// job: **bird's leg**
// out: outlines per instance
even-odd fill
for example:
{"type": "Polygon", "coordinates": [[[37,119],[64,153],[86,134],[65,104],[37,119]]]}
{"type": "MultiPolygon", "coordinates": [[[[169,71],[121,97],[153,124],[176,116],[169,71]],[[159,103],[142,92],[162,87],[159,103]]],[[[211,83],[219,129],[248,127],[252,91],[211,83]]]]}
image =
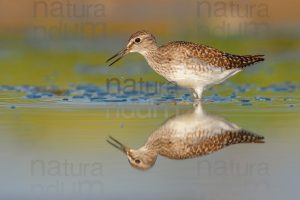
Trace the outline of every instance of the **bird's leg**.
{"type": "Polygon", "coordinates": [[[193,89],[194,102],[196,103],[199,102],[197,103],[201,102],[202,95],[203,89],[204,88],[195,88],[197,89],[193,89]]]}
{"type": "Polygon", "coordinates": [[[192,90],[193,98],[196,99],[197,99],[197,94],[193,88],[192,90]]]}
{"type": "Polygon", "coordinates": [[[192,88],[193,100],[193,106],[196,107],[197,105],[198,103],[199,105],[199,101],[200,102],[197,94],[195,90],[193,89],[192,88]]]}

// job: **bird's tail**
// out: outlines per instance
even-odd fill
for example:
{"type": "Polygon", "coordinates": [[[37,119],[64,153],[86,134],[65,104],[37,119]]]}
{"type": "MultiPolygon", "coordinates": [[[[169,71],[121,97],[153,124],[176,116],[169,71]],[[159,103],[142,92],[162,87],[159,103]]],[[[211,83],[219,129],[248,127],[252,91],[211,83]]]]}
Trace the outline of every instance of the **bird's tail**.
{"type": "Polygon", "coordinates": [[[243,129],[241,129],[238,131],[238,135],[241,137],[237,137],[240,141],[240,143],[265,143],[264,141],[264,137],[260,135],[255,134],[243,129]]]}
{"type": "Polygon", "coordinates": [[[264,61],[264,55],[243,55],[245,56],[240,56],[240,60],[242,63],[241,62],[243,68],[244,67],[245,67],[261,61],[264,61]]]}

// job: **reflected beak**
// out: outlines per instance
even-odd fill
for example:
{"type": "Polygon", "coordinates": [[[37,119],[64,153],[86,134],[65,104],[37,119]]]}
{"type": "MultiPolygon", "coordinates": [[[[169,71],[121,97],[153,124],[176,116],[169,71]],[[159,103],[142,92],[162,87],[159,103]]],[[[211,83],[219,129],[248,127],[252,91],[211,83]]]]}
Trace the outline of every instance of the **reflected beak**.
{"type": "Polygon", "coordinates": [[[121,51],[109,58],[106,62],[108,62],[114,59],[115,58],[116,58],[113,62],[108,65],[111,66],[112,65],[121,59],[122,57],[128,53],[128,49],[127,48],[122,50],[121,51]]]}
{"type": "Polygon", "coordinates": [[[126,155],[129,150],[129,148],[124,145],[114,138],[110,136],[109,135],[109,139],[105,140],[110,144],[124,153],[125,153],[126,155]]]}

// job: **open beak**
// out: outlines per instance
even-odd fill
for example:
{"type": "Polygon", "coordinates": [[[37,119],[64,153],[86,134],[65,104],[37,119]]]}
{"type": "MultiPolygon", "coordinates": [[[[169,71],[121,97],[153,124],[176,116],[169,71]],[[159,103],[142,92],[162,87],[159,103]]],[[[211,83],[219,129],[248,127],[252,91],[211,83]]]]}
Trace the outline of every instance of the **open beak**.
{"type": "Polygon", "coordinates": [[[110,136],[109,135],[109,139],[105,140],[110,144],[124,153],[125,153],[126,155],[129,150],[129,148],[124,145],[114,138],[110,136]]]}
{"type": "Polygon", "coordinates": [[[122,57],[128,53],[128,49],[126,48],[122,50],[108,59],[106,62],[108,62],[114,59],[115,58],[116,58],[113,62],[108,65],[111,66],[112,65],[121,59],[122,57]]]}

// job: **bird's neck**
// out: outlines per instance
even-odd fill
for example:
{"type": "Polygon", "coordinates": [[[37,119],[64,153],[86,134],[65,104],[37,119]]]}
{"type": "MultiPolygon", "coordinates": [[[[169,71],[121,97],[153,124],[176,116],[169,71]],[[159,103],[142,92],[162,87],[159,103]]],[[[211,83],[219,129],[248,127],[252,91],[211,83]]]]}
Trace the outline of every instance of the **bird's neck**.
{"type": "Polygon", "coordinates": [[[146,59],[149,57],[150,57],[157,52],[158,48],[157,44],[155,43],[151,43],[153,44],[148,45],[146,49],[145,47],[142,51],[138,52],[143,55],[146,59]]]}
{"type": "Polygon", "coordinates": [[[151,67],[153,67],[150,65],[154,63],[152,62],[155,62],[156,51],[152,50],[147,50],[149,51],[146,51],[143,55],[146,60],[151,67]]]}
{"type": "Polygon", "coordinates": [[[156,48],[149,49],[146,51],[140,54],[142,54],[143,55],[150,67],[158,73],[159,73],[159,70],[160,64],[164,59],[160,53],[159,50],[159,49],[156,45],[156,48]]]}
{"type": "Polygon", "coordinates": [[[137,151],[142,154],[145,155],[149,156],[147,157],[153,157],[151,158],[157,157],[158,153],[158,149],[154,146],[150,145],[145,145],[141,147],[137,150],[137,151]]]}

